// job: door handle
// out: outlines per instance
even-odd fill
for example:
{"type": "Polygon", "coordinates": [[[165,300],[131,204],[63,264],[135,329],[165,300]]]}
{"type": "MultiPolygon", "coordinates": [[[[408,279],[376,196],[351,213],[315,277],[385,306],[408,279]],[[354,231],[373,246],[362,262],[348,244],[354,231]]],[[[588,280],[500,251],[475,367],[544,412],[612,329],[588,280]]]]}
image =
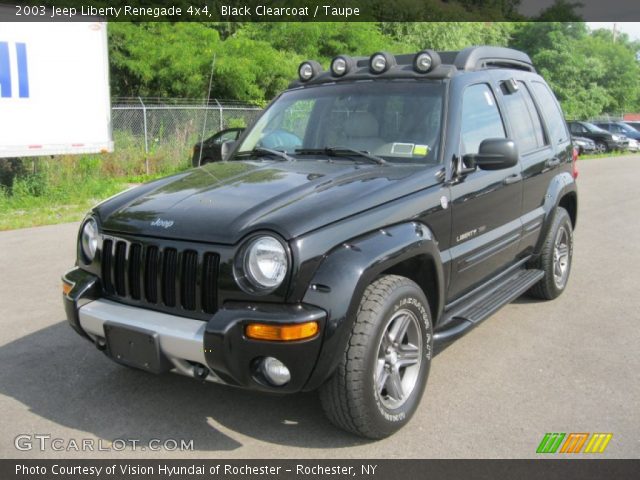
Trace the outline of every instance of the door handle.
{"type": "Polygon", "coordinates": [[[521,174],[517,173],[518,174],[514,174],[507,177],[503,180],[503,184],[508,185],[516,183],[522,180],[523,178],[521,174]]]}
{"type": "Polygon", "coordinates": [[[556,157],[550,159],[545,162],[545,166],[549,168],[552,168],[558,166],[560,163],[560,159],[556,157]]]}

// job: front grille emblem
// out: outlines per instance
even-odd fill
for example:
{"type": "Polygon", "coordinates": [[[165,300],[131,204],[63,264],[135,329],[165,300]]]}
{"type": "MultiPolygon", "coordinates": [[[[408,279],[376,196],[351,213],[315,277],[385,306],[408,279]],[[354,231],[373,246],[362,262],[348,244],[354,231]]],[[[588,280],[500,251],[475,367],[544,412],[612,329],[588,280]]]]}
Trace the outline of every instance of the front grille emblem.
{"type": "Polygon", "coordinates": [[[152,221],[150,225],[156,227],[163,227],[161,228],[167,229],[171,227],[174,223],[174,221],[170,220],[165,220],[158,217],[153,221],[152,221]]]}

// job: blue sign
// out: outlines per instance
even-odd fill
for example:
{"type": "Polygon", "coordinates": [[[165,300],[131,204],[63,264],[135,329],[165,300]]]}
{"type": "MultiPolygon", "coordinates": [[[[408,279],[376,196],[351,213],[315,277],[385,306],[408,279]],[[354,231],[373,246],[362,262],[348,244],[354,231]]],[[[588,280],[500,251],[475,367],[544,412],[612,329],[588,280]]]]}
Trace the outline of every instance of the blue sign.
{"type": "MultiPolygon", "coordinates": [[[[7,42],[0,42],[0,98],[9,98],[13,97],[11,71],[12,67],[9,55],[9,48],[10,44],[7,42]]],[[[29,84],[27,60],[27,48],[25,43],[15,43],[16,61],[17,65],[18,93],[18,98],[29,98],[29,84]]]]}

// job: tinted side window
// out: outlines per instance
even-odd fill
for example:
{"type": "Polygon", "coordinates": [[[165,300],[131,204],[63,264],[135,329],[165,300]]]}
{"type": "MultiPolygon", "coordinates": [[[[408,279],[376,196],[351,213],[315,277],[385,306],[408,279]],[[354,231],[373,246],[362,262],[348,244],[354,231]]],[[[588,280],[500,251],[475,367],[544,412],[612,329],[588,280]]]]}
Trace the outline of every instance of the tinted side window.
{"type": "Polygon", "coordinates": [[[518,82],[520,89],[512,93],[509,93],[503,83],[502,88],[507,115],[511,126],[513,130],[514,139],[517,143],[520,153],[526,153],[538,149],[545,145],[543,130],[540,119],[530,96],[525,86],[522,82],[518,82]]]}
{"type": "Polygon", "coordinates": [[[462,154],[473,153],[477,153],[481,142],[486,139],[493,138],[506,138],[503,122],[496,104],[495,98],[489,86],[485,84],[479,84],[467,87],[463,96],[461,135],[461,144],[462,154]]]}
{"type": "Polygon", "coordinates": [[[214,141],[215,144],[221,144],[227,141],[232,141],[237,139],[238,135],[238,131],[233,130],[224,133],[216,137],[214,141]]]}
{"type": "Polygon", "coordinates": [[[555,144],[561,143],[569,140],[563,116],[559,106],[554,96],[546,84],[539,82],[532,82],[532,86],[542,112],[547,124],[552,143],[555,144]]]}
{"type": "Polygon", "coordinates": [[[576,134],[584,133],[586,131],[585,130],[582,126],[578,124],[572,123],[570,126],[571,133],[576,134]]]}

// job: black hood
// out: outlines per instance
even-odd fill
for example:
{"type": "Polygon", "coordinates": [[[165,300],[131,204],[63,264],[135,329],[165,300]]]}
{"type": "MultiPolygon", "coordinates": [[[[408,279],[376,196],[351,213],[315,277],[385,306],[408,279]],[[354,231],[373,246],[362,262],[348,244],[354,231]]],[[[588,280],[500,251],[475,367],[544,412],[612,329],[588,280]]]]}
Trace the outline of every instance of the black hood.
{"type": "Polygon", "coordinates": [[[103,230],[116,233],[138,234],[158,237],[215,243],[234,244],[247,234],[257,230],[272,230],[289,239],[437,183],[437,173],[442,167],[419,165],[371,165],[342,160],[305,160],[295,162],[249,161],[214,163],[140,187],[105,202],[96,208],[103,230]]]}

